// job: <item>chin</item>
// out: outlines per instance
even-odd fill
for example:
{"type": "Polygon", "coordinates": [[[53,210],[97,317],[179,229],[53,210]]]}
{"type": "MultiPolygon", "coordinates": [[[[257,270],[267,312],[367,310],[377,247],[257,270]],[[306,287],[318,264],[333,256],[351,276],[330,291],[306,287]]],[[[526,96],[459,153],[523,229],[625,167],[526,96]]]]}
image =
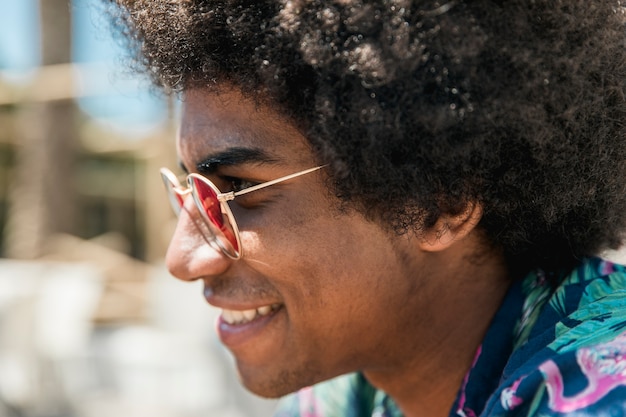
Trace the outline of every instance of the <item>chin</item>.
{"type": "Polygon", "coordinates": [[[274,380],[272,381],[268,380],[260,381],[256,379],[254,380],[240,376],[240,380],[242,384],[247,390],[256,395],[264,398],[273,399],[277,399],[286,395],[293,393],[306,386],[306,384],[302,385],[294,385],[285,380],[274,380]]]}
{"type": "Polygon", "coordinates": [[[306,371],[306,369],[294,370],[283,369],[275,371],[267,369],[251,369],[243,367],[238,364],[239,378],[243,386],[248,390],[256,395],[266,398],[276,399],[295,392],[301,389],[329,378],[323,378],[319,373],[319,369],[306,371]]]}

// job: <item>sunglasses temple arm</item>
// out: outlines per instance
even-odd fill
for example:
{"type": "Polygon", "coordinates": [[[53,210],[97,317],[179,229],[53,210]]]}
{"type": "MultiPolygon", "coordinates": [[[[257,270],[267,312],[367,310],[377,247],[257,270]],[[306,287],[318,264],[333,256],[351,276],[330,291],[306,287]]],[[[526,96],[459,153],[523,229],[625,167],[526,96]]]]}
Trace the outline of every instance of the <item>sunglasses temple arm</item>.
{"type": "Polygon", "coordinates": [[[322,165],[282,177],[264,183],[249,187],[243,190],[236,192],[225,193],[220,195],[220,200],[228,201],[233,199],[235,197],[241,195],[279,183],[293,178],[313,172],[319,170],[327,165],[322,165]]]}

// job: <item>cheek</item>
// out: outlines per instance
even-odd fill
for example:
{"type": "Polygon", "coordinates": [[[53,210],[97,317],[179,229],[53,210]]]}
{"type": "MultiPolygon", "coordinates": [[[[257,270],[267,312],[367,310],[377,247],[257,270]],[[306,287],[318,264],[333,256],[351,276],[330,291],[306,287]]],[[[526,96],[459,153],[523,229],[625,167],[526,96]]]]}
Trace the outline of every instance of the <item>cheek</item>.
{"type": "Polygon", "coordinates": [[[290,204],[290,210],[284,211],[280,222],[267,221],[255,231],[254,247],[247,251],[246,262],[276,288],[286,306],[290,351],[297,351],[299,360],[305,361],[314,360],[320,352],[324,352],[324,362],[315,365],[331,372],[338,370],[347,372],[356,369],[379,355],[381,347],[390,340],[398,339],[400,333],[396,324],[406,323],[407,317],[393,321],[389,316],[390,306],[402,306],[408,303],[407,297],[417,299],[409,286],[412,276],[407,280],[408,275],[387,235],[380,229],[357,214],[341,214],[325,209],[290,204]]]}
{"type": "Polygon", "coordinates": [[[396,269],[395,255],[386,237],[379,229],[356,214],[340,214],[329,209],[314,209],[310,206],[305,210],[299,210],[297,205],[292,205],[290,210],[284,212],[280,226],[264,229],[263,233],[258,235],[260,254],[270,267],[265,273],[283,284],[300,297],[307,297],[306,302],[328,305],[336,299],[338,304],[350,301],[350,294],[357,296],[361,300],[371,300],[375,296],[371,288],[382,287],[381,281],[392,279],[400,275],[396,269]]]}
{"type": "Polygon", "coordinates": [[[307,347],[298,346],[304,357],[316,357],[316,352],[324,352],[324,366],[330,370],[353,371],[377,359],[386,343],[399,337],[398,323],[406,323],[406,319],[398,320],[390,318],[389,307],[406,305],[409,294],[406,278],[381,236],[377,238],[376,231],[369,228],[354,230],[357,226],[349,218],[336,221],[318,221],[302,227],[302,231],[310,234],[312,243],[302,246],[294,244],[284,248],[288,255],[276,264],[272,277],[284,299],[294,339],[307,347]]]}
{"type": "Polygon", "coordinates": [[[343,257],[353,245],[354,233],[350,216],[337,214],[327,206],[323,206],[312,198],[306,198],[296,202],[290,202],[260,226],[257,237],[264,256],[273,261],[288,264],[293,268],[297,268],[301,274],[315,274],[326,265],[336,268],[346,263],[343,257]]]}
{"type": "MultiPolygon", "coordinates": [[[[289,297],[301,301],[325,304],[331,303],[334,298],[346,297],[346,293],[359,294],[362,299],[374,299],[372,288],[380,288],[382,280],[388,281],[400,276],[396,254],[388,237],[379,227],[367,221],[358,213],[339,213],[331,203],[313,191],[302,195],[297,199],[282,199],[274,206],[268,206],[254,216],[250,213],[239,223],[246,262],[261,274],[267,277],[289,297]]],[[[381,299],[388,294],[377,293],[381,299]]]]}
{"type": "Polygon", "coordinates": [[[246,258],[273,259],[285,257],[303,257],[302,248],[310,248],[326,241],[324,234],[331,230],[328,220],[332,215],[330,204],[321,197],[315,189],[309,192],[285,193],[277,196],[265,206],[257,209],[246,210],[235,206],[230,206],[238,224],[242,240],[246,253],[246,258]]]}

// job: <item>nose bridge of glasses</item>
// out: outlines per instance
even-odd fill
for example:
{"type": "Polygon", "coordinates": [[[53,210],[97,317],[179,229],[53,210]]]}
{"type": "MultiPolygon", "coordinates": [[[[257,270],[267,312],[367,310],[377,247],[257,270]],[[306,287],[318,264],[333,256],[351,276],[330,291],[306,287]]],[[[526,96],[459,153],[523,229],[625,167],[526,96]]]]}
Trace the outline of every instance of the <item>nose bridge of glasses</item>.
{"type": "Polygon", "coordinates": [[[184,187],[181,185],[179,185],[172,188],[177,194],[181,196],[185,196],[191,193],[193,191],[188,187],[184,187]]]}

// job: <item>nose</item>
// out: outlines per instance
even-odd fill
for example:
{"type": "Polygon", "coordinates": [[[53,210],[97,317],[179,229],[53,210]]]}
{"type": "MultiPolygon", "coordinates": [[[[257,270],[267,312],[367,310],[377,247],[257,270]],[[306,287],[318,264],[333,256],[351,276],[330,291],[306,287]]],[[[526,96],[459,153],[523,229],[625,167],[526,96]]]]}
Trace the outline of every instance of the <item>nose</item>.
{"type": "Polygon", "coordinates": [[[191,198],[187,198],[182,208],[174,234],[170,242],[165,259],[167,268],[172,275],[182,280],[191,281],[205,277],[218,275],[224,273],[232,261],[217,248],[215,244],[211,244],[202,228],[206,228],[203,221],[199,216],[191,198]]]}

